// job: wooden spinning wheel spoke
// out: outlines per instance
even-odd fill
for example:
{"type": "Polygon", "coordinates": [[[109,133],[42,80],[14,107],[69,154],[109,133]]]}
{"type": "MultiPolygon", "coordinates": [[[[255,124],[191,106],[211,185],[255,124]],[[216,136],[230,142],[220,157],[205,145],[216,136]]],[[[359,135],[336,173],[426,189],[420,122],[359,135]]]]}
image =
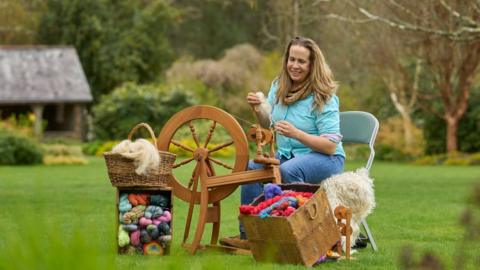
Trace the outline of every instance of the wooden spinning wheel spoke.
{"type": "Polygon", "coordinates": [[[197,147],[200,147],[200,145],[197,133],[196,132],[195,128],[192,123],[192,121],[189,121],[188,123],[190,130],[192,134],[192,136],[195,142],[197,147]]]}
{"type": "Polygon", "coordinates": [[[221,166],[228,169],[233,170],[233,167],[217,159],[210,157],[208,157],[208,160],[221,166]]]}
{"type": "Polygon", "coordinates": [[[206,140],[204,146],[204,148],[206,148],[208,144],[209,143],[215,129],[217,121],[213,121],[211,126],[210,127],[206,140]]]}
{"type": "Polygon", "coordinates": [[[195,151],[195,150],[186,145],[183,144],[175,140],[171,140],[170,142],[175,145],[183,149],[192,153],[195,151]]]}
{"type": "Polygon", "coordinates": [[[186,159],[176,164],[174,164],[172,168],[177,168],[184,165],[189,163],[190,162],[194,160],[194,157],[192,157],[187,159],[186,159]]]}
{"type": "Polygon", "coordinates": [[[230,142],[227,142],[223,144],[217,146],[207,151],[210,153],[218,151],[233,144],[235,142],[231,141],[228,141],[230,142]]]}
{"type": "Polygon", "coordinates": [[[194,185],[194,183],[198,182],[199,174],[200,176],[198,165],[197,165],[193,171],[192,174],[191,178],[188,184],[188,189],[192,189],[192,184],[193,186],[193,191],[195,192],[197,188],[197,185],[194,185]]]}

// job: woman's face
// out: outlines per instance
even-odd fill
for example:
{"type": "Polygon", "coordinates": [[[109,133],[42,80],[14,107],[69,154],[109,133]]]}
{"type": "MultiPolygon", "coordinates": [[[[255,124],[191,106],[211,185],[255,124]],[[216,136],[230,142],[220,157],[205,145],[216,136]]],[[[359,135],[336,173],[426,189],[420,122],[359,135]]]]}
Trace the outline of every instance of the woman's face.
{"type": "Polygon", "coordinates": [[[287,60],[287,71],[293,83],[301,83],[306,79],[309,74],[310,70],[310,51],[306,48],[302,46],[298,45],[292,45],[289,50],[289,56],[287,60]]]}

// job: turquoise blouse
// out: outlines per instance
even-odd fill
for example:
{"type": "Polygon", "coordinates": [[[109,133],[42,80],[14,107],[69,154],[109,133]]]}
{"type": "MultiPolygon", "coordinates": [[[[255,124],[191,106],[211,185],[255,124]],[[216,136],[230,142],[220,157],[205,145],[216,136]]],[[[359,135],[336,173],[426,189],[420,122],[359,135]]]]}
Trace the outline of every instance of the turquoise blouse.
{"type": "MultiPolygon", "coordinates": [[[[276,103],[276,98],[275,94],[278,88],[278,84],[274,81],[271,86],[267,99],[272,108],[271,116],[273,125],[278,121],[285,120],[292,124],[297,128],[309,134],[323,136],[337,144],[335,154],[345,157],[345,153],[342,146],[340,130],[339,107],[339,99],[335,94],[323,107],[322,113],[313,109],[314,98],[312,94],[301,100],[287,106],[281,104],[280,102],[276,103]]],[[[299,141],[276,133],[277,152],[282,156],[289,159],[294,156],[298,156],[313,152],[313,150],[303,144],[299,141]]]]}

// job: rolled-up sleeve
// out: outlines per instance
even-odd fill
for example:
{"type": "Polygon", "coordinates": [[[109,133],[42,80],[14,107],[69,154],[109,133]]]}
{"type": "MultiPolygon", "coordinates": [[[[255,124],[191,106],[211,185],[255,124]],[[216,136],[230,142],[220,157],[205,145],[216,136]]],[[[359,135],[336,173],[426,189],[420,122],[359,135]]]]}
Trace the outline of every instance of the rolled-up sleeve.
{"type": "Polygon", "coordinates": [[[322,112],[316,114],[316,118],[315,123],[317,127],[320,136],[325,137],[331,141],[338,143],[342,140],[342,136],[340,133],[340,128],[339,105],[339,101],[337,96],[333,96],[330,101],[325,104],[322,112]]]}

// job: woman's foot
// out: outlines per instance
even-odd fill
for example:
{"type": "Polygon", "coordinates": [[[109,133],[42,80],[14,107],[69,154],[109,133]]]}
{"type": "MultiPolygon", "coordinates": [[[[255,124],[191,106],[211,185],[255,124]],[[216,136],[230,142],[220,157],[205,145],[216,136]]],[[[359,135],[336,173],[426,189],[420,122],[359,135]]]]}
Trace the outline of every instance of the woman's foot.
{"type": "Polygon", "coordinates": [[[245,239],[241,239],[239,235],[231,237],[224,237],[219,240],[219,243],[222,245],[237,248],[243,249],[250,250],[250,248],[249,241],[245,239]]]}

